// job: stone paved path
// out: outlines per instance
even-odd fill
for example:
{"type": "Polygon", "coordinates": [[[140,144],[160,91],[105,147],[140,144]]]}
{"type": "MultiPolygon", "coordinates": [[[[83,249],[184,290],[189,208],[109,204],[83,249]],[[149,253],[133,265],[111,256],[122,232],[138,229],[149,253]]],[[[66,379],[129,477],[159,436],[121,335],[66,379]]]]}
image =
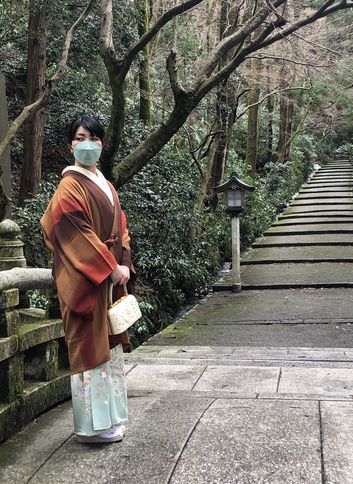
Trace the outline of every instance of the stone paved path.
{"type": "MultiPolygon", "coordinates": [[[[129,428],[123,443],[88,448],[76,442],[72,434],[71,410],[68,402],[39,418],[37,422],[0,447],[0,483],[98,483],[175,484],[198,483],[253,484],[353,484],[353,238],[352,165],[345,161],[333,161],[314,174],[285,211],[242,261],[243,291],[238,294],[222,291],[211,294],[175,323],[127,357],[130,415],[129,428]]],[[[217,289],[225,289],[229,283],[226,275],[217,289]]]]}

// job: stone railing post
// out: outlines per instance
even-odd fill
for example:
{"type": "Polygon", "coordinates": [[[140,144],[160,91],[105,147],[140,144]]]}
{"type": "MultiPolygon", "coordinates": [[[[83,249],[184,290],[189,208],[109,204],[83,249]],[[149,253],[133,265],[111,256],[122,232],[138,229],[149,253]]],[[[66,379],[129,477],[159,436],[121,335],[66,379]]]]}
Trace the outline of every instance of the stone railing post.
{"type": "Polygon", "coordinates": [[[10,269],[16,267],[25,267],[27,265],[23,250],[24,245],[20,238],[20,228],[16,223],[9,219],[5,219],[0,224],[0,271],[10,269]]]}
{"type": "MultiPolygon", "coordinates": [[[[10,403],[16,401],[23,392],[24,382],[24,357],[23,353],[18,353],[6,360],[0,368],[0,399],[1,401],[10,403]]],[[[15,308],[19,302],[19,291],[16,289],[11,289],[0,292],[0,337],[9,337],[17,334],[18,328],[19,316],[18,312],[15,308]]]]}
{"type": "Polygon", "coordinates": [[[8,270],[0,270],[0,442],[6,439],[42,412],[70,396],[70,377],[67,353],[64,338],[62,323],[55,298],[55,286],[50,269],[36,268],[28,268],[23,254],[23,243],[18,239],[19,229],[12,221],[4,221],[0,226],[0,260],[8,270]],[[35,308],[21,306],[20,295],[32,290],[51,291],[51,304],[46,315],[45,311],[35,308]]]}
{"type": "MultiPolygon", "coordinates": [[[[24,254],[24,244],[20,239],[20,227],[13,221],[9,219],[5,219],[0,224],[0,271],[11,269],[15,267],[26,267],[27,263],[24,254]]],[[[21,307],[29,307],[29,299],[26,292],[21,292],[19,295],[19,302],[17,303],[21,307]]]]}

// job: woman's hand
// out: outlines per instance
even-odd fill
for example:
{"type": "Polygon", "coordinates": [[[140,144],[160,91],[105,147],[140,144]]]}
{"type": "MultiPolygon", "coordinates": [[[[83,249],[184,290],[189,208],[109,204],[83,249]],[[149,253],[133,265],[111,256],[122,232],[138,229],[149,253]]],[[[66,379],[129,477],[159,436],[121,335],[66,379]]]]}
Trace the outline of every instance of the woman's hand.
{"type": "Polygon", "coordinates": [[[117,265],[117,266],[111,274],[111,278],[114,285],[118,284],[123,285],[127,283],[129,281],[130,277],[130,271],[129,267],[120,265],[117,265]]]}

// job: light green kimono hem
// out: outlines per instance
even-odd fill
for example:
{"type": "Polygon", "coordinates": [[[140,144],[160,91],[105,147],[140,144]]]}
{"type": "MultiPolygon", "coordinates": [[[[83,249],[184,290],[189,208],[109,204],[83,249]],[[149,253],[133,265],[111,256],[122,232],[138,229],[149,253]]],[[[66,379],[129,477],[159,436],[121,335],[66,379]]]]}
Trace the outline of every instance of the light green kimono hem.
{"type": "Polygon", "coordinates": [[[71,383],[74,429],[76,434],[87,436],[96,435],[105,431],[115,425],[122,423],[126,423],[128,419],[126,379],[124,370],[124,366],[122,345],[119,345],[111,350],[111,360],[93,369],[71,375],[71,383]]]}

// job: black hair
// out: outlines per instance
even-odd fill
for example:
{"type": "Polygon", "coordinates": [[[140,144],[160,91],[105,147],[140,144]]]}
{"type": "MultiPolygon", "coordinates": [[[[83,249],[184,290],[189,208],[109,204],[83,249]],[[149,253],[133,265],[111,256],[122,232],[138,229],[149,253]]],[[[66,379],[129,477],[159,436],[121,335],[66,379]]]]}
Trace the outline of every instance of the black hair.
{"type": "Polygon", "coordinates": [[[105,132],[103,127],[99,121],[95,118],[87,115],[83,115],[73,120],[69,127],[68,132],[68,140],[70,145],[75,136],[77,131],[81,126],[88,131],[89,131],[92,136],[96,136],[103,142],[105,132]]]}

